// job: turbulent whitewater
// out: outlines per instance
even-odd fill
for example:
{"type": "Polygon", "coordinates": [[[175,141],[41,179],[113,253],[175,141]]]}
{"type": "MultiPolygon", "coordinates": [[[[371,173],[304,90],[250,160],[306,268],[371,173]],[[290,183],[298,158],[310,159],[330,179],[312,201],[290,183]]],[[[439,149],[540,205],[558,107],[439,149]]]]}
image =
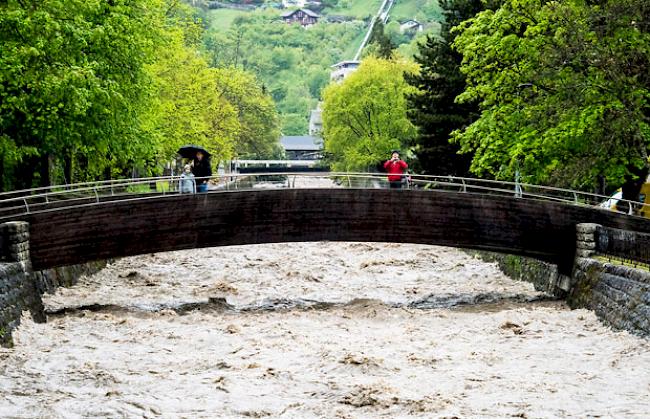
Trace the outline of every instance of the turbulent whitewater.
{"type": "Polygon", "coordinates": [[[402,244],[324,242],[225,247],[122,258],[94,276],[80,279],[78,285],[44,297],[49,317],[47,324],[34,324],[26,315],[15,335],[15,348],[0,350],[0,416],[9,418],[154,417],[212,418],[217,417],[357,418],[376,417],[645,417],[650,409],[650,342],[603,326],[590,311],[574,310],[535,291],[529,283],[510,281],[495,267],[454,249],[402,244]]]}

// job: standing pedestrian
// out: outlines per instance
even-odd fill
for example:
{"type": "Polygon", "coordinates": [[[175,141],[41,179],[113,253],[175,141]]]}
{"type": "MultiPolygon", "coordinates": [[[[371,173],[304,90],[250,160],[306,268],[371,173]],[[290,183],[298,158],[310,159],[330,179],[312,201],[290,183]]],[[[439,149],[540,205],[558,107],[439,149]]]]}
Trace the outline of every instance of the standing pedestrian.
{"type": "Polygon", "coordinates": [[[208,188],[208,182],[212,176],[212,172],[210,162],[208,157],[203,154],[205,153],[198,151],[193,162],[193,173],[196,178],[196,185],[197,192],[207,192],[208,188]]]}
{"type": "Polygon", "coordinates": [[[402,187],[402,179],[404,174],[408,168],[408,164],[404,161],[400,159],[400,155],[398,150],[393,150],[391,154],[391,158],[385,162],[383,166],[386,170],[388,174],[388,179],[391,189],[398,189],[402,187]]]}
{"type": "Polygon", "coordinates": [[[184,167],[184,173],[180,177],[180,193],[196,193],[196,184],[195,177],[191,171],[191,167],[188,163],[184,167]]]}

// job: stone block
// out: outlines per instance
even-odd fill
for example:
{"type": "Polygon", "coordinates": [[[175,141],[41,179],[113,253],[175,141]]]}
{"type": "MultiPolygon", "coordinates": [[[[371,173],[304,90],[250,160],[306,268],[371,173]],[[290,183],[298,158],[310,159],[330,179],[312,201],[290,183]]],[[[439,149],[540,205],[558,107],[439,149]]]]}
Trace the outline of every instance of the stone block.
{"type": "Polygon", "coordinates": [[[590,223],[581,223],[576,225],[576,230],[578,234],[591,234],[593,235],[596,231],[599,226],[600,228],[600,224],[590,223]]]}
{"type": "Polygon", "coordinates": [[[558,275],[557,283],[556,284],[557,288],[558,288],[564,291],[568,292],[572,289],[573,283],[573,282],[572,278],[566,275],[558,275]]]}
{"type": "Polygon", "coordinates": [[[11,244],[27,242],[29,241],[29,233],[27,232],[22,232],[18,233],[15,233],[8,235],[5,239],[7,243],[11,244]]]}
{"type": "Polygon", "coordinates": [[[29,223],[25,222],[16,221],[12,222],[7,222],[0,225],[0,231],[8,235],[12,235],[16,233],[29,232],[29,223]]]}
{"type": "Polygon", "coordinates": [[[593,250],[581,249],[577,249],[576,252],[576,257],[583,258],[589,258],[595,254],[595,251],[593,250]]]}
{"type": "Polygon", "coordinates": [[[595,235],[592,233],[577,233],[577,241],[580,242],[595,242],[595,235]]]}
{"type": "Polygon", "coordinates": [[[623,277],[642,283],[646,284],[650,284],[650,272],[642,269],[614,264],[607,263],[603,265],[605,272],[609,273],[609,274],[623,277]]]}
{"type": "Polygon", "coordinates": [[[595,250],[596,248],[596,244],[595,242],[577,241],[576,246],[578,249],[591,250],[595,250]]]}

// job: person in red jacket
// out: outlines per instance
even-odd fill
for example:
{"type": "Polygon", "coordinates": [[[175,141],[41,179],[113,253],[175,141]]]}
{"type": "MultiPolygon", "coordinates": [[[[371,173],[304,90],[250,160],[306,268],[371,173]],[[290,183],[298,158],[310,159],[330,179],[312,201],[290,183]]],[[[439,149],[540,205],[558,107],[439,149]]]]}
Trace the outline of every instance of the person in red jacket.
{"type": "Polygon", "coordinates": [[[408,164],[400,159],[399,151],[395,150],[392,153],[391,159],[386,161],[384,164],[384,168],[388,174],[388,180],[391,188],[396,188],[398,189],[402,187],[402,179],[403,175],[408,168],[408,164]]]}

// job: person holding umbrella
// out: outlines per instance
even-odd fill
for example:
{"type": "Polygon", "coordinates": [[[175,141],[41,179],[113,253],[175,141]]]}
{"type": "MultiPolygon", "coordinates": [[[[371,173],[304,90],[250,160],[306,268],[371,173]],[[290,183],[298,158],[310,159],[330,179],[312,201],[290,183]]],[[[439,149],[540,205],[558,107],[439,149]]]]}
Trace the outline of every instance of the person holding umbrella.
{"type": "Polygon", "coordinates": [[[188,145],[180,148],[178,154],[185,158],[193,158],[192,167],[192,171],[196,179],[196,188],[197,192],[207,192],[208,188],[208,182],[212,174],[211,166],[209,158],[210,154],[208,151],[201,147],[193,145],[188,145]]]}
{"type": "Polygon", "coordinates": [[[197,192],[207,192],[208,188],[208,181],[212,175],[211,164],[210,166],[209,156],[198,150],[194,159],[193,164],[193,172],[197,180],[197,192]]]}

